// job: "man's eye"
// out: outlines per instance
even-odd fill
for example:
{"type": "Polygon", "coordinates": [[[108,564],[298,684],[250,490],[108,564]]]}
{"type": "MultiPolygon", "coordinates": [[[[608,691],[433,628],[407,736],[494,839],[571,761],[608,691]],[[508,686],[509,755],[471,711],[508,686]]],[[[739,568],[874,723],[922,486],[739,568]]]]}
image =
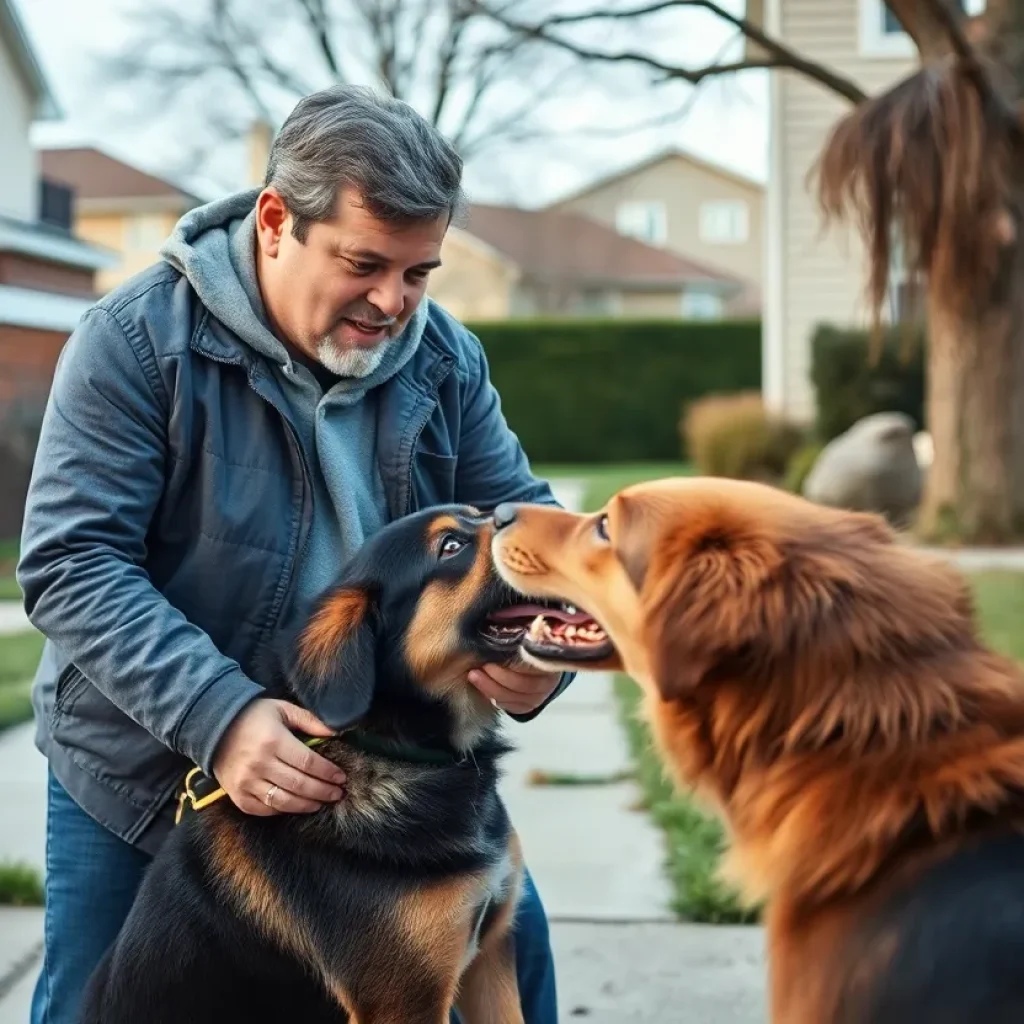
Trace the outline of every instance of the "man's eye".
{"type": "Polygon", "coordinates": [[[374,264],[354,261],[350,261],[350,266],[355,273],[362,275],[367,275],[371,274],[376,270],[376,266],[374,264]]]}
{"type": "Polygon", "coordinates": [[[453,536],[448,536],[442,542],[440,552],[442,558],[447,558],[459,553],[466,545],[466,542],[460,538],[453,536]]]}

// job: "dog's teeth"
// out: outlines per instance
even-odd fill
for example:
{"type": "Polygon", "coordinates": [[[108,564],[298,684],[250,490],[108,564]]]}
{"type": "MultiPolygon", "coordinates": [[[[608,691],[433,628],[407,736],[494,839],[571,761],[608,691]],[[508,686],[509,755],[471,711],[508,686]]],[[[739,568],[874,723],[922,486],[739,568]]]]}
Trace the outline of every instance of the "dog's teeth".
{"type": "Polygon", "coordinates": [[[577,633],[576,627],[570,624],[565,631],[565,636],[571,639],[575,637],[577,633]]]}
{"type": "Polygon", "coordinates": [[[531,622],[528,633],[531,638],[537,640],[541,639],[544,633],[545,627],[545,622],[543,616],[539,615],[531,622]]]}

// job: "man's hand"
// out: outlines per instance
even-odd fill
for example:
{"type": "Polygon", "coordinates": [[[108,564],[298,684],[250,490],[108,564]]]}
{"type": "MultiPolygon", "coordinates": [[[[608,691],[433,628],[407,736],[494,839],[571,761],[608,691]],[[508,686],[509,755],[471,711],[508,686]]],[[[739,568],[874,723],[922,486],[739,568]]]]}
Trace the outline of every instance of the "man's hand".
{"type": "Polygon", "coordinates": [[[546,672],[526,666],[514,670],[489,663],[478,670],[472,670],[468,676],[469,681],[498,707],[511,714],[528,714],[540,706],[555,690],[561,678],[561,672],[546,672]]]}
{"type": "Polygon", "coordinates": [[[213,762],[214,775],[238,808],[250,815],[267,816],[278,813],[311,813],[342,798],[345,775],[333,764],[310,749],[290,731],[296,729],[317,737],[330,737],[333,732],[308,711],[285,701],[273,699],[257,699],[244,709],[232,723],[220,741],[213,762]]]}

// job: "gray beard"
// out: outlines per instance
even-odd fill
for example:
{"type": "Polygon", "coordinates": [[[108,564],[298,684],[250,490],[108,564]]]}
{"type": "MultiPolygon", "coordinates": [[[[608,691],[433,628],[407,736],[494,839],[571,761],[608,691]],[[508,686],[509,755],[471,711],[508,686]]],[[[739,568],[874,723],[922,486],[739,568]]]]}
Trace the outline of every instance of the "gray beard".
{"type": "Polygon", "coordinates": [[[394,338],[387,338],[372,348],[355,348],[340,350],[331,337],[324,337],[317,345],[316,354],[318,361],[327,369],[339,377],[348,378],[364,378],[370,375],[378,368],[394,342],[394,338]]]}

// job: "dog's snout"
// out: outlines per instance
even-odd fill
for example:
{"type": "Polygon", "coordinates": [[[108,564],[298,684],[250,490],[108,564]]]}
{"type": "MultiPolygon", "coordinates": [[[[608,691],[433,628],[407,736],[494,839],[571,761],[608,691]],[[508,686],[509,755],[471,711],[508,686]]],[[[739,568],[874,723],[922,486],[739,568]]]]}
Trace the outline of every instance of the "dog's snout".
{"type": "Polygon", "coordinates": [[[496,529],[500,530],[514,523],[518,512],[518,505],[511,503],[502,503],[494,510],[493,517],[496,529]]]}

